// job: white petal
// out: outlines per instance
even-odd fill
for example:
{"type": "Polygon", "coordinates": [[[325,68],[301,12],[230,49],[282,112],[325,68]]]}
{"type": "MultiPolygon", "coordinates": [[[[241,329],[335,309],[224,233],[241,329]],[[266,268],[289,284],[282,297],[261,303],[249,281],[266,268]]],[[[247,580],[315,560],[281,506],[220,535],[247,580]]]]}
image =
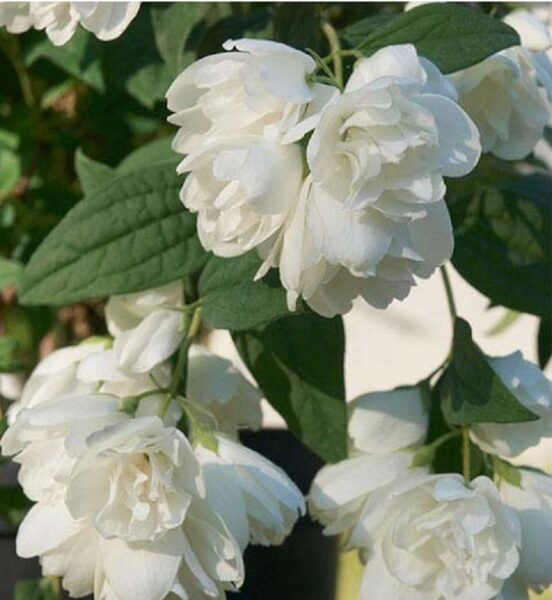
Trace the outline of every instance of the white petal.
{"type": "Polygon", "coordinates": [[[29,558],[43,554],[54,549],[79,532],[82,526],[72,520],[65,506],[61,503],[52,506],[42,503],[37,503],[28,512],[19,528],[16,543],[17,554],[23,558],[29,558]]]}
{"type": "Polygon", "coordinates": [[[400,388],[386,392],[378,392],[367,394],[356,399],[351,405],[351,413],[348,430],[355,448],[364,452],[376,454],[384,454],[396,451],[422,442],[427,434],[428,420],[428,412],[424,404],[419,386],[418,387],[400,388]]]}
{"type": "Polygon", "coordinates": [[[504,17],[503,21],[515,29],[519,35],[521,40],[521,45],[529,50],[536,52],[541,52],[549,49],[552,44],[552,39],[549,31],[544,23],[529,11],[521,9],[517,9],[512,11],[504,17]]]}
{"type": "Polygon", "coordinates": [[[505,482],[501,482],[500,493],[504,501],[510,506],[517,510],[521,521],[522,531],[522,548],[520,564],[515,576],[534,588],[544,588],[552,583],[552,477],[527,470],[521,470],[521,488],[505,482]]]}
{"type": "Polygon", "coordinates": [[[329,535],[337,533],[355,525],[360,517],[364,502],[371,492],[390,483],[405,473],[412,461],[412,455],[406,452],[379,456],[362,455],[345,460],[334,465],[327,465],[320,470],[314,480],[309,495],[309,501],[310,513],[326,526],[325,534],[329,535]]]}
{"type": "Polygon", "coordinates": [[[438,129],[439,143],[438,155],[442,174],[451,177],[461,177],[473,170],[480,158],[481,148],[478,129],[470,118],[460,106],[448,98],[434,94],[423,94],[416,97],[416,101],[430,111],[434,118],[438,129]]]}
{"type": "Polygon", "coordinates": [[[221,516],[224,522],[239,545],[243,553],[249,541],[249,530],[244,499],[233,466],[222,460],[214,453],[200,446],[196,451],[202,466],[202,470],[207,492],[207,498],[214,511],[221,516]]]}
{"type": "Polygon", "coordinates": [[[114,349],[118,364],[122,368],[139,373],[151,370],[154,366],[167,359],[174,353],[179,346],[183,338],[183,333],[181,329],[181,314],[175,311],[159,310],[146,317],[136,328],[123,332],[117,336],[114,342],[114,349]]]}
{"type": "Polygon", "coordinates": [[[100,543],[100,554],[102,567],[106,578],[115,592],[121,599],[144,600],[164,600],[174,585],[182,557],[184,544],[182,531],[178,528],[169,532],[156,542],[128,544],[121,540],[115,539],[106,540],[102,539],[100,543]]]}
{"type": "Polygon", "coordinates": [[[140,2],[114,2],[96,3],[95,10],[86,10],[86,4],[82,2],[73,2],[74,7],[81,13],[80,23],[84,28],[93,33],[102,41],[107,41],[115,39],[121,35],[137,14],[140,7],[140,2]],[[84,9],[79,10],[84,4],[84,9]]]}
{"type": "Polygon", "coordinates": [[[362,58],[355,63],[354,71],[348,81],[345,89],[347,92],[356,90],[380,78],[396,78],[408,82],[424,84],[427,77],[418,57],[415,47],[410,44],[389,46],[378,51],[368,58],[362,58]]]}

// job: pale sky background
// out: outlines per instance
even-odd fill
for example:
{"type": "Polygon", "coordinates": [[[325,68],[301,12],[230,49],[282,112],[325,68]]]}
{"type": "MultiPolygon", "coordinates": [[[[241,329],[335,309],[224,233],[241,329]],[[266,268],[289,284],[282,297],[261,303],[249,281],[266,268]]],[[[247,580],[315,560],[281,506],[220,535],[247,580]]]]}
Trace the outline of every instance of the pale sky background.
{"type": "MultiPolygon", "coordinates": [[[[346,331],[346,391],[348,400],[370,391],[390,389],[400,385],[415,383],[427,375],[442,362],[449,350],[451,337],[451,322],[441,276],[438,271],[428,280],[421,280],[404,302],[395,302],[386,310],[376,310],[360,300],[344,319],[346,331]]],[[[475,340],[487,354],[498,356],[521,350],[525,358],[537,363],[536,339],[538,326],[538,318],[523,314],[501,334],[489,335],[489,331],[501,320],[507,310],[502,307],[488,308],[488,300],[458,275],[449,264],[448,268],[459,314],[469,322],[473,330],[475,340]]],[[[227,332],[215,331],[209,341],[209,348],[243,366],[227,332]]],[[[284,426],[283,420],[265,401],[264,406],[265,426],[284,426]]]]}

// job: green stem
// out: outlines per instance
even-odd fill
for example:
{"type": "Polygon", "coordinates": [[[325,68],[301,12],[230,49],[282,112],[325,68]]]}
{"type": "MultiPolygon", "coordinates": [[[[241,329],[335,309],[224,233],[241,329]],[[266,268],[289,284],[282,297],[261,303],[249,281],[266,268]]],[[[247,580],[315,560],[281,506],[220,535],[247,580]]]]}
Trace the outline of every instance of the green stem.
{"type": "Polygon", "coordinates": [[[187,331],[186,335],[180,347],[176,365],[169,388],[158,414],[160,418],[164,417],[172,400],[176,397],[180,386],[185,379],[186,369],[188,357],[188,352],[191,345],[201,326],[201,306],[198,304],[188,322],[187,331]]]}
{"type": "Polygon", "coordinates": [[[463,440],[462,449],[463,475],[468,484],[471,478],[470,473],[470,466],[471,462],[470,457],[470,445],[469,428],[465,426],[462,430],[462,442],[463,440]]]}
{"type": "Polygon", "coordinates": [[[201,305],[202,301],[201,299],[200,299],[190,304],[187,304],[183,306],[179,307],[171,307],[170,310],[172,310],[176,312],[188,313],[192,313],[193,312],[201,305]]]}
{"type": "MultiPolygon", "coordinates": [[[[351,49],[347,50],[339,50],[339,54],[342,58],[347,57],[364,58],[365,55],[358,49],[351,49]]],[[[321,59],[324,64],[330,63],[333,59],[333,54],[329,54],[331,55],[325,57],[321,59]]]]}
{"type": "Polygon", "coordinates": [[[61,579],[60,577],[51,576],[53,577],[48,577],[48,579],[51,583],[51,590],[53,594],[54,600],[61,600],[62,596],[61,579]]]}
{"type": "Polygon", "coordinates": [[[462,431],[458,429],[451,431],[437,439],[430,445],[433,450],[437,449],[444,444],[462,434],[462,431]]]}
{"type": "Polygon", "coordinates": [[[330,23],[326,22],[322,24],[322,29],[328,41],[330,48],[330,56],[333,62],[335,79],[338,86],[342,91],[343,87],[343,77],[342,52],[338,36],[336,31],[330,23]]]}
{"type": "Polygon", "coordinates": [[[457,310],[451,285],[447,270],[443,264],[440,269],[446,293],[449,310],[453,324],[457,316],[457,310]]]}
{"type": "Polygon", "coordinates": [[[453,430],[445,434],[431,443],[417,449],[413,456],[411,467],[427,466],[432,464],[435,458],[435,454],[438,448],[445,444],[449,441],[461,435],[462,431],[458,429],[457,430],[453,430]]]}

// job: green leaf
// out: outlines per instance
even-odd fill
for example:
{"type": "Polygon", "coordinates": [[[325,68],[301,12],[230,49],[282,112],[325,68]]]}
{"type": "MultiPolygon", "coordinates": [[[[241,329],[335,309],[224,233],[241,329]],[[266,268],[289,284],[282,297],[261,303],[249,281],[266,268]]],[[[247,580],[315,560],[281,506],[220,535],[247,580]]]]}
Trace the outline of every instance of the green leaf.
{"type": "Polygon", "coordinates": [[[182,69],[193,60],[193,54],[185,51],[185,44],[194,26],[202,20],[207,11],[208,5],[200,3],[181,3],[177,2],[165,6],[159,5],[151,9],[151,16],[155,42],[158,50],[173,75],[179,74],[182,69]]]}
{"type": "Polygon", "coordinates": [[[273,21],[274,29],[274,39],[287,44],[303,51],[307,48],[321,52],[326,42],[320,26],[319,8],[315,3],[294,2],[292,3],[280,3],[275,10],[273,21]]]}
{"type": "Polygon", "coordinates": [[[22,369],[22,365],[17,356],[18,346],[19,346],[16,340],[11,337],[2,336],[4,337],[0,337],[0,373],[10,373],[19,371],[22,369]]]}
{"type": "Polygon", "coordinates": [[[356,43],[358,48],[369,55],[380,49],[390,45],[412,43],[420,54],[430,60],[444,73],[450,73],[470,66],[503,49],[520,44],[519,36],[513,29],[498,19],[486,15],[480,11],[449,2],[423,5],[398,15],[389,22],[372,31],[361,41],[354,34],[351,42],[356,43]]]}
{"type": "Polygon", "coordinates": [[[260,281],[253,281],[261,262],[254,250],[242,256],[228,259],[212,256],[199,279],[199,290],[202,301],[202,313],[205,320],[211,327],[232,330],[248,329],[276,319],[288,314],[285,290],[280,286],[276,272],[271,272],[260,281]]]}
{"type": "Polygon", "coordinates": [[[353,46],[361,45],[369,35],[386,25],[393,19],[393,15],[381,14],[377,14],[365,18],[347,27],[340,32],[340,36],[343,38],[353,46]]]}
{"type": "Polygon", "coordinates": [[[30,66],[40,59],[48,60],[67,73],[89,85],[96,90],[102,92],[106,89],[101,67],[102,43],[82,27],[78,27],[70,41],[62,46],[54,46],[42,31],[37,38],[37,42],[25,51],[24,60],[26,65],[30,66]]]}
{"type": "Polygon", "coordinates": [[[121,174],[130,172],[144,168],[147,168],[154,164],[162,162],[174,161],[175,167],[179,160],[177,154],[171,149],[172,137],[164,137],[166,138],[157,139],[139,148],[126,157],[117,167],[117,172],[121,174]]]}
{"type": "Polygon", "coordinates": [[[172,162],[121,175],[81,201],[72,209],[39,247],[26,267],[20,292],[20,301],[27,304],[67,304],[94,297],[132,292],[154,287],[180,278],[199,270],[208,259],[196,235],[195,217],[183,208],[178,196],[182,182],[177,176],[172,162]]]}
{"type": "Polygon", "coordinates": [[[304,444],[328,462],[336,462],[347,457],[347,413],[344,388],[344,332],[341,318],[326,319],[313,313],[305,313],[286,317],[257,329],[234,334],[234,339],[241,356],[258,383],[268,401],[283,416],[291,430],[304,444]]]}
{"type": "Polygon", "coordinates": [[[539,324],[537,344],[538,348],[538,352],[539,366],[543,369],[546,367],[552,355],[552,319],[541,319],[539,324]]]}
{"type": "Polygon", "coordinates": [[[178,157],[171,148],[172,137],[157,139],[142,146],[123,159],[116,169],[102,163],[89,158],[79,148],[75,155],[75,168],[84,193],[88,195],[105,185],[119,175],[151,167],[155,164],[173,162],[175,170],[178,163],[178,157]]]}
{"type": "Polygon", "coordinates": [[[8,486],[0,485],[0,513],[10,525],[17,526],[21,521],[31,506],[31,502],[27,499],[22,490],[19,486],[8,486]]]}
{"type": "Polygon", "coordinates": [[[505,481],[511,485],[517,487],[522,487],[522,479],[520,470],[516,468],[508,462],[501,460],[495,456],[493,462],[495,476],[498,480],[499,487],[501,480],[505,481]]]}
{"type": "Polygon", "coordinates": [[[115,178],[117,174],[115,170],[108,166],[100,162],[94,160],[86,156],[79,147],[75,155],[75,169],[84,194],[88,195],[104,186],[108,182],[115,178]]]}
{"type": "Polygon", "coordinates": [[[23,266],[17,261],[7,259],[0,257],[0,291],[7,287],[12,286],[17,287],[23,274],[23,266]]]}
{"type": "Polygon", "coordinates": [[[16,584],[15,591],[14,600],[59,600],[60,595],[56,580],[52,578],[42,578],[44,579],[33,581],[21,581],[16,584]]]}
{"type": "Polygon", "coordinates": [[[21,178],[22,170],[21,159],[19,149],[20,141],[19,136],[10,131],[4,129],[0,129],[0,193],[5,193],[11,191],[16,185],[21,178]]]}
{"type": "Polygon", "coordinates": [[[156,102],[164,100],[165,93],[172,82],[173,76],[159,53],[155,43],[149,5],[144,4],[137,15],[123,35],[106,45],[103,51],[104,58],[103,63],[108,82],[123,89],[139,102],[148,108],[153,108],[156,102]]]}
{"type": "MultiPolygon", "coordinates": [[[[436,446],[433,454],[432,469],[433,473],[463,473],[462,431],[456,430],[457,435],[451,435],[451,426],[446,422],[442,407],[442,395],[443,377],[441,377],[430,392],[430,409],[428,433],[425,444],[436,446]]],[[[472,478],[485,473],[485,466],[483,453],[478,446],[471,444],[470,453],[470,471],[472,478]]],[[[426,381],[425,386],[429,387],[426,381]]]]}
{"type": "Polygon", "coordinates": [[[494,184],[475,176],[465,190],[458,193],[451,192],[448,196],[455,235],[455,247],[452,259],[453,265],[468,282],[491,300],[493,304],[503,305],[515,311],[528,313],[547,318],[550,314],[550,274],[552,270],[551,241],[552,231],[552,205],[550,201],[551,177],[542,175],[518,176],[510,180],[506,171],[496,175],[497,180],[494,184]]]}
{"type": "Polygon", "coordinates": [[[531,421],[539,418],[524,406],[504,384],[489,364],[487,358],[473,341],[470,325],[464,320],[458,317],[455,321],[451,362],[443,375],[441,389],[442,409],[448,423],[452,425],[468,425],[472,423],[507,423],[531,421]]]}

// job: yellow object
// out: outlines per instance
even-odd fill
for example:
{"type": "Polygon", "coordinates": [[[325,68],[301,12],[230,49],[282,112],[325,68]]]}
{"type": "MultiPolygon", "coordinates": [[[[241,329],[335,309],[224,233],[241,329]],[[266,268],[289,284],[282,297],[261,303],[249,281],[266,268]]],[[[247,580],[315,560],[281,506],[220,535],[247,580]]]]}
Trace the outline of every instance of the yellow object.
{"type": "Polygon", "coordinates": [[[360,584],[363,567],[356,550],[339,553],[337,573],[336,596],[336,600],[359,600],[360,596],[360,584]]]}

